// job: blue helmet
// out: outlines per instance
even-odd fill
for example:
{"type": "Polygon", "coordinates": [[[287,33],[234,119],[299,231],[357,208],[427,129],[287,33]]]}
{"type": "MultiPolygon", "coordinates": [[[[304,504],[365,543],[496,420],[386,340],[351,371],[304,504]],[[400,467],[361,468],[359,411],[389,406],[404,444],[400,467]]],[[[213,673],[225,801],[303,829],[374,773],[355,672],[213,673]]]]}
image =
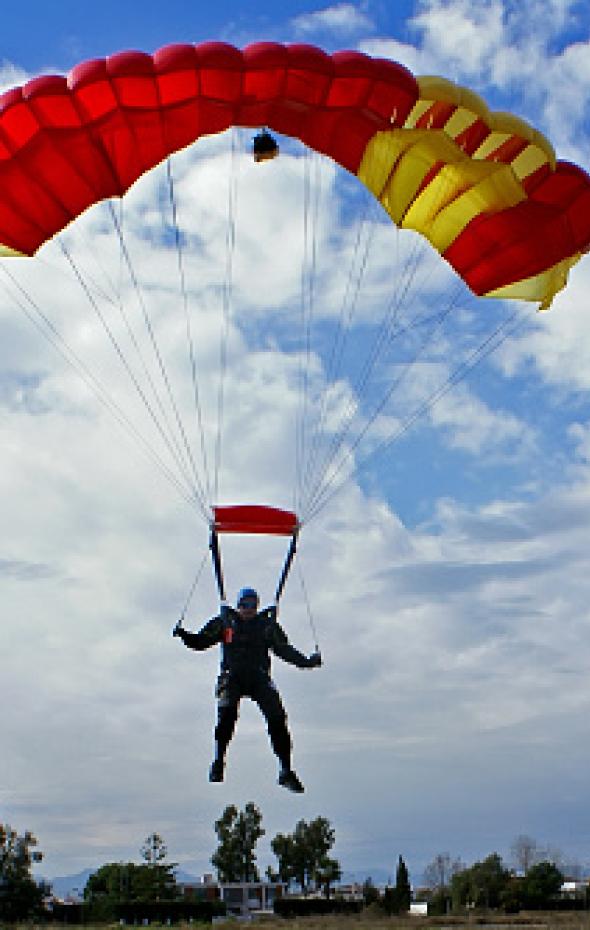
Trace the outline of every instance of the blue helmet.
{"type": "Polygon", "coordinates": [[[241,606],[244,601],[255,601],[257,607],[259,599],[258,594],[256,590],[250,587],[245,587],[239,590],[237,601],[237,607],[241,606]]]}

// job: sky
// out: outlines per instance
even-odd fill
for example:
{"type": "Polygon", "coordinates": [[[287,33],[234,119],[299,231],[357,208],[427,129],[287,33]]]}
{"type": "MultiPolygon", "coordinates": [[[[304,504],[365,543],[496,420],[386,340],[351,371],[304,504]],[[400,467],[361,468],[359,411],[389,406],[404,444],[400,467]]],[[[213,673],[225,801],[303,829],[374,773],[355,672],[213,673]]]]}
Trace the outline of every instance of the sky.
{"type": "MultiPolygon", "coordinates": [[[[0,821],[37,835],[47,878],[138,857],[142,842],[153,830],[163,835],[171,859],[196,876],[210,870],[215,821],[227,804],[257,803],[266,833],[258,848],[261,868],[272,862],[270,839],[322,814],[337,832],[334,853],[345,871],[392,874],[401,852],[416,884],[439,851],[472,862],[496,850],[509,862],[516,836],[527,833],[568,868],[590,869],[589,763],[590,565],[586,535],[590,514],[590,260],[580,261],[549,313],[475,298],[459,287],[451,270],[409,232],[399,234],[345,173],[283,138],[279,158],[263,167],[252,164],[248,129],[207,139],[172,160],[188,300],[193,323],[209,476],[207,502],[303,505],[305,520],[297,560],[282,603],[281,620],[293,644],[308,654],[319,641],[324,667],[304,672],[274,660],[273,675],[285,701],[294,740],[294,766],[307,788],[293,796],[276,785],[276,768],[258,708],[244,701],[223,785],[208,784],[218,652],[191,653],[170,635],[202,566],[184,623],[194,630],[219,609],[207,554],[207,521],[191,500],[150,416],[63,254],[66,249],[145,384],[159,377],[141,315],[146,306],[200,463],[184,311],[164,170],[142,178],[119,206],[94,208],[32,260],[9,259],[0,284],[0,493],[3,533],[0,551],[0,821]],[[323,457],[348,410],[354,417],[342,449],[351,451],[316,509],[311,496],[323,457]],[[383,350],[365,392],[359,380],[382,314],[394,301],[407,336],[383,350]],[[495,349],[434,404],[437,390],[498,325],[505,327],[495,349]],[[44,336],[37,307],[85,367],[74,369],[44,336]],[[352,320],[337,373],[329,378],[342,307],[352,320]],[[130,314],[149,376],[143,370],[118,305],[130,314]],[[120,223],[131,263],[127,266],[112,217],[120,223]],[[301,309],[313,314],[307,344],[301,309]],[[215,493],[214,464],[219,435],[221,454],[215,493]],[[298,476],[306,481],[303,501],[295,493],[298,476]],[[107,387],[108,403],[91,376],[107,387]]],[[[417,74],[442,74],[477,91],[493,109],[515,112],[549,136],[559,156],[589,168],[590,15],[586,4],[564,0],[429,0],[324,4],[302,3],[116,4],[107,0],[94,8],[34,3],[4,19],[0,50],[0,83],[4,89],[40,73],[65,73],[79,61],[130,47],[150,52],[167,43],[220,39],[240,46],[262,39],[353,49],[398,60],[417,74]]],[[[251,583],[270,601],[285,549],[285,540],[237,537],[222,540],[229,595],[251,583]]]]}

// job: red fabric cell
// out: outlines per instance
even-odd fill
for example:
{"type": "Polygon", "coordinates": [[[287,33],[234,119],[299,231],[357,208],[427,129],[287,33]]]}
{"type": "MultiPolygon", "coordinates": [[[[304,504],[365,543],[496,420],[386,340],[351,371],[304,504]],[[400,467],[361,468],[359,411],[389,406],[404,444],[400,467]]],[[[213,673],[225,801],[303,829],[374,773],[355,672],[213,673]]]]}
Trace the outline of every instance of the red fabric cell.
{"type": "Polygon", "coordinates": [[[113,87],[106,71],[106,62],[93,62],[91,67],[86,72],[81,70],[78,78],[69,81],[72,91],[73,98],[86,124],[96,123],[117,110],[118,102],[113,87]]]}
{"type": "Polygon", "coordinates": [[[23,100],[22,93],[12,98],[7,105],[0,109],[0,131],[9,151],[15,154],[29,143],[39,131],[39,123],[27,101],[23,100]]]}
{"type": "Polygon", "coordinates": [[[318,106],[324,102],[334,70],[334,65],[331,57],[324,52],[312,46],[300,45],[287,46],[288,60],[287,79],[284,92],[285,99],[292,103],[306,104],[310,106],[318,106]]]}
{"type": "Polygon", "coordinates": [[[414,76],[403,66],[395,62],[376,58],[373,62],[373,82],[365,105],[377,118],[381,118],[390,125],[401,126],[405,121],[418,97],[418,87],[414,76]]]}
{"type": "MultiPolygon", "coordinates": [[[[590,238],[590,211],[586,212],[584,218],[577,229],[572,225],[570,211],[545,203],[532,200],[525,200],[512,207],[492,215],[481,215],[473,219],[445,253],[445,257],[476,294],[483,294],[519,280],[531,277],[586,248],[590,238]]],[[[590,207],[590,183],[582,199],[586,206],[590,207]]]]}
{"type": "Polygon", "coordinates": [[[548,173],[531,194],[531,198],[539,202],[557,205],[571,204],[588,186],[589,178],[585,171],[572,163],[559,160],[556,165],[555,171],[548,173]]]}
{"type": "Polygon", "coordinates": [[[477,150],[490,133],[490,129],[483,120],[477,119],[466,129],[455,137],[455,142],[466,154],[470,155],[477,150]]]}
{"type": "Polygon", "coordinates": [[[517,136],[513,136],[505,141],[492,152],[486,156],[486,160],[491,161],[509,164],[526,148],[529,143],[524,139],[517,136]]]}
{"type": "Polygon", "coordinates": [[[455,104],[443,101],[437,101],[430,106],[422,115],[416,123],[416,128],[423,129],[442,129],[457,108],[455,104]]]}
{"type": "Polygon", "coordinates": [[[242,52],[228,44],[209,42],[196,47],[197,66],[200,74],[201,96],[217,101],[235,104],[241,95],[243,64],[242,52]]]}

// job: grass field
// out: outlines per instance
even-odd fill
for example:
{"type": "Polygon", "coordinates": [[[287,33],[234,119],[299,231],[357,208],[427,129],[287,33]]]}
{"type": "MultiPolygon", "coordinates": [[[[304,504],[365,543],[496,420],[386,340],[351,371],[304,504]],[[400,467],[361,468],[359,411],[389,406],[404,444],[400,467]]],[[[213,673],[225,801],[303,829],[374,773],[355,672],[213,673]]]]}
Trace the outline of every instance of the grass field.
{"type": "MultiPolygon", "coordinates": [[[[366,913],[358,915],[342,916],[323,916],[289,919],[264,916],[245,922],[234,919],[215,921],[215,930],[235,930],[245,923],[253,929],[259,927],[263,930],[330,930],[462,930],[550,930],[590,930],[590,911],[576,912],[552,912],[524,913],[514,916],[494,915],[473,915],[467,918],[459,917],[390,917],[366,913]]],[[[58,922],[54,924],[42,923],[29,923],[9,926],[0,922],[0,930],[47,930],[61,926],[58,922]]],[[[121,930],[119,923],[105,924],[66,925],[71,930],[121,930]]],[[[195,930],[199,927],[205,928],[208,924],[180,923],[173,926],[182,930],[195,930]]],[[[154,930],[163,926],[154,923],[149,926],[154,930]]]]}

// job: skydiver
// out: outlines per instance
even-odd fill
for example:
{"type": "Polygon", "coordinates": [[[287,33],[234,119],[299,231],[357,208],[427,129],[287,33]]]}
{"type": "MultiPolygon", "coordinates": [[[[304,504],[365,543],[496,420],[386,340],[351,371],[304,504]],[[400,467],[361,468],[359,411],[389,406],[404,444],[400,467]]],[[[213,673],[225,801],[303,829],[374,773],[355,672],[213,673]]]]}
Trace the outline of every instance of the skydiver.
{"type": "Polygon", "coordinates": [[[224,777],[225,755],[233,734],[238,715],[241,697],[248,697],[257,703],[265,718],[272,747],[280,763],[278,783],[289,790],[299,793],[304,791],[303,785],[291,767],[291,739],[287,724],[287,717],[278,691],[270,676],[270,650],[285,661],[301,669],[318,667],[322,665],[321,655],[317,651],[307,657],[290,644],[286,634],[277,621],[275,606],[259,611],[259,596],[253,588],[242,588],[238,595],[236,610],[226,605],[222,606],[220,614],[212,618],[196,634],[185,630],[179,621],[172,634],[179,637],[188,648],[202,651],[218,643],[222,645],[220,671],[215,692],[217,699],[217,724],[215,730],[215,754],[208,777],[211,782],[222,782],[224,777]]]}

